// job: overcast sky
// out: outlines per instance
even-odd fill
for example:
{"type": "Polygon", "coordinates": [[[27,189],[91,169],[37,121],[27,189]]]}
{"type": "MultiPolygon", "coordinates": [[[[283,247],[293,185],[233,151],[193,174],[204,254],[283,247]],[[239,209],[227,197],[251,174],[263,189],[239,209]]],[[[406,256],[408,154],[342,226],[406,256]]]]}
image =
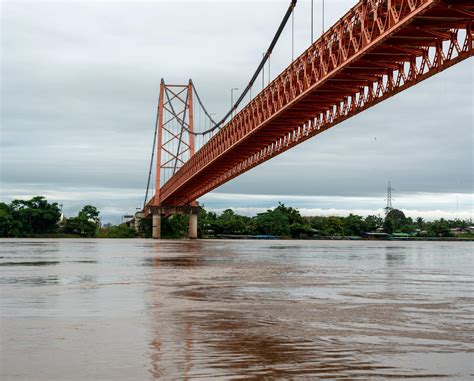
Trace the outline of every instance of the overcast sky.
{"type": "MultiPolygon", "coordinates": [[[[123,214],[133,213],[143,200],[154,127],[155,111],[160,79],[176,83],[185,83],[192,77],[208,110],[221,116],[228,110],[231,87],[244,88],[275,32],[290,1],[191,2],[133,1],[7,1],[1,1],[1,201],[40,195],[64,204],[65,213],[72,216],[86,202],[98,206],[105,221],[117,222],[123,214]]],[[[472,218],[473,214],[473,62],[471,58],[310,140],[233,180],[201,199],[207,208],[221,210],[230,207],[241,213],[252,214],[276,205],[279,200],[299,208],[303,214],[383,213],[386,184],[390,179],[395,189],[393,204],[411,216],[472,218]]],[[[310,42],[310,1],[299,0],[295,14],[295,56],[307,48],[310,42]]],[[[272,57],[271,76],[277,75],[291,60],[291,31],[287,27],[272,57]]],[[[326,1],[325,24],[330,25],[356,3],[352,0],[326,1]]],[[[321,31],[321,0],[315,0],[315,31],[321,31]]]]}

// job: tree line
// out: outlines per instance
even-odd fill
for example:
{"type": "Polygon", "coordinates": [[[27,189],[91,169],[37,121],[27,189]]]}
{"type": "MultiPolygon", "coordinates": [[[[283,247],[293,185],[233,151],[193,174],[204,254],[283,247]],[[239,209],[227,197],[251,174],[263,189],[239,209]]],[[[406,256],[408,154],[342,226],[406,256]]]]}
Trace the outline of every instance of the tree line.
{"type": "MultiPolygon", "coordinates": [[[[383,218],[376,215],[362,216],[351,214],[345,217],[339,216],[316,216],[310,217],[302,216],[298,210],[280,203],[278,206],[252,217],[236,214],[232,209],[228,209],[219,214],[202,209],[198,217],[198,237],[241,236],[257,236],[261,235],[294,238],[335,237],[364,237],[369,232],[374,232],[390,234],[403,233],[411,236],[448,237],[453,235],[452,229],[467,230],[472,221],[455,219],[451,220],[441,219],[429,222],[419,217],[415,219],[405,216],[403,212],[394,208],[383,218]]],[[[57,203],[50,203],[40,195],[28,200],[14,200],[10,204],[0,203],[0,237],[92,237],[115,238],[151,237],[151,220],[140,220],[138,231],[123,224],[115,226],[101,227],[100,222],[100,213],[97,208],[91,205],[84,206],[76,216],[61,220],[61,211],[57,203]]],[[[187,236],[189,218],[185,215],[176,215],[162,220],[162,237],[178,238],[187,236]]],[[[473,236],[469,233],[465,233],[469,237],[473,236]]]]}
{"type": "Polygon", "coordinates": [[[91,205],[86,205],[80,210],[76,216],[65,219],[61,219],[61,211],[57,203],[49,203],[43,196],[37,196],[27,200],[14,200],[10,204],[0,203],[0,237],[14,237],[18,238],[27,237],[93,237],[116,238],[130,238],[135,236],[135,231],[125,226],[115,226],[108,228],[101,228],[99,215],[101,214],[96,207],[91,205]]]}
{"type": "MultiPolygon", "coordinates": [[[[364,217],[353,214],[346,216],[302,216],[297,209],[280,204],[276,207],[253,217],[237,215],[233,210],[229,209],[218,215],[213,212],[201,211],[198,227],[202,235],[271,235],[281,237],[301,238],[322,237],[366,237],[368,232],[376,232],[389,234],[404,233],[411,236],[440,237],[449,237],[454,235],[452,229],[466,229],[470,226],[471,221],[457,219],[453,220],[441,219],[429,222],[420,217],[414,219],[405,216],[401,210],[393,209],[383,218],[376,215],[371,215],[364,217]]],[[[169,233],[175,233],[180,230],[179,226],[185,226],[183,222],[174,223],[171,219],[170,224],[174,225],[169,233]]],[[[185,219],[184,215],[181,220],[185,219]]]]}

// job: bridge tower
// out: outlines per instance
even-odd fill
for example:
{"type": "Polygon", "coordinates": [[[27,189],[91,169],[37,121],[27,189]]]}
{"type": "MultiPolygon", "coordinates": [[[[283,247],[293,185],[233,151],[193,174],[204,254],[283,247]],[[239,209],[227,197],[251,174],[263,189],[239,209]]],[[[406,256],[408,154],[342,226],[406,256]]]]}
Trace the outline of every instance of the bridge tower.
{"type": "Polygon", "coordinates": [[[197,220],[198,208],[195,200],[184,206],[171,205],[162,203],[160,192],[161,187],[193,156],[195,151],[194,136],[193,93],[193,87],[191,79],[187,85],[176,85],[168,84],[162,79],[160,85],[160,89],[156,125],[157,123],[156,166],[155,193],[150,206],[152,217],[152,238],[161,238],[161,217],[168,217],[174,214],[189,214],[189,238],[197,238],[197,220]]]}

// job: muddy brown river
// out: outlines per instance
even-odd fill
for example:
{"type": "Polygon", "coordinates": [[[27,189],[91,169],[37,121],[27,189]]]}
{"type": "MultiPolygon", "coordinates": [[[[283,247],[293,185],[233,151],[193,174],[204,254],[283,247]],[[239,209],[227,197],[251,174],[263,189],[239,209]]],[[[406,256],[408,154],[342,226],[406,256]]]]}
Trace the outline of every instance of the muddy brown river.
{"type": "Polygon", "coordinates": [[[465,380],[474,378],[474,262],[473,243],[457,242],[282,241],[233,241],[74,240],[0,240],[0,380],[143,380],[240,379],[255,380],[292,379],[327,380],[408,379],[465,380]]]}

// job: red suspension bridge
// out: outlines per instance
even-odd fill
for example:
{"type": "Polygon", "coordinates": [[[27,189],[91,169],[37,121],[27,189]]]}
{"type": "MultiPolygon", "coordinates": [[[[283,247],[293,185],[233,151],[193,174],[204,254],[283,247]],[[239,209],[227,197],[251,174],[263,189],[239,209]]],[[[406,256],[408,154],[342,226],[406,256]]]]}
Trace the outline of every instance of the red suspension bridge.
{"type": "MultiPolygon", "coordinates": [[[[172,85],[161,82],[155,134],[156,150],[156,178],[154,195],[148,201],[148,187],[143,213],[145,217],[153,216],[153,238],[160,238],[160,217],[178,213],[190,213],[190,237],[195,239],[197,232],[196,199],[256,166],[353,116],[473,55],[474,19],[474,2],[465,0],[361,0],[236,114],[237,107],[256,79],[296,4],[293,0],[268,51],[246,90],[226,116],[219,123],[215,122],[202,103],[191,80],[185,85],[172,85]],[[207,120],[196,132],[194,123],[196,103],[207,120]]],[[[150,166],[150,176],[154,160],[152,155],[150,166]]]]}

